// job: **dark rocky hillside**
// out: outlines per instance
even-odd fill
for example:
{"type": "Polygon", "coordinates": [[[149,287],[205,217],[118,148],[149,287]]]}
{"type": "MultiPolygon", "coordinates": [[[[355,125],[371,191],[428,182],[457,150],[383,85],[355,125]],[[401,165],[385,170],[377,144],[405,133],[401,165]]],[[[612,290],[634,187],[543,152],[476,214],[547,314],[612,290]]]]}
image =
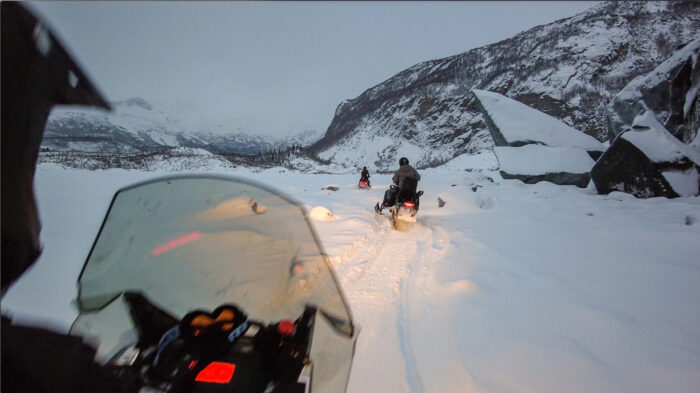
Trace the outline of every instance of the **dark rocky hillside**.
{"type": "Polygon", "coordinates": [[[434,166],[463,153],[478,153],[491,147],[491,141],[486,126],[470,92],[472,88],[498,92],[544,112],[603,142],[607,139],[606,104],[635,77],[649,72],[671,55],[677,48],[693,39],[700,30],[700,2],[605,2],[573,17],[531,29],[506,40],[447,58],[420,63],[367,90],[355,99],[347,100],[340,104],[324,137],[310,147],[320,158],[351,166],[373,163],[379,169],[392,167],[399,156],[411,156],[419,167],[434,166]]]}

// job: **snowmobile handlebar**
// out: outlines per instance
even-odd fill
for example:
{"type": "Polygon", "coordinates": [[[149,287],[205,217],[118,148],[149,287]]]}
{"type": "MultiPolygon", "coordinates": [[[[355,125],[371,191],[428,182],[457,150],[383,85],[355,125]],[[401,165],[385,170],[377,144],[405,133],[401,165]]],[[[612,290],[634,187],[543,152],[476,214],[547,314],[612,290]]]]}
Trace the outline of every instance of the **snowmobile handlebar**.
{"type": "Polygon", "coordinates": [[[285,320],[269,324],[247,320],[242,310],[231,304],[222,305],[210,313],[204,310],[197,310],[189,313],[179,321],[169,320],[176,323],[159,336],[156,331],[163,328],[168,316],[140,294],[130,292],[126,300],[138,332],[139,340],[137,344],[122,351],[109,362],[108,366],[122,383],[121,391],[139,391],[147,387],[152,392],[180,393],[209,391],[212,386],[224,392],[288,392],[303,391],[306,382],[302,376],[306,366],[310,367],[309,353],[311,333],[313,329],[317,308],[309,306],[295,321],[285,320]],[[152,319],[144,319],[149,314],[152,319]]]}

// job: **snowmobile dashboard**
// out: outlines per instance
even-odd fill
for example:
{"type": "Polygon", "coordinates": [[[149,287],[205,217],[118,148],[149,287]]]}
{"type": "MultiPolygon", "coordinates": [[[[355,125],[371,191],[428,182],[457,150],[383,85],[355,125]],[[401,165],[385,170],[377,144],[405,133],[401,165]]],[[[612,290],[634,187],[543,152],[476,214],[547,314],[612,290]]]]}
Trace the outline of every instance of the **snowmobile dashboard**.
{"type": "Polygon", "coordinates": [[[140,293],[128,292],[123,295],[138,334],[138,343],[122,350],[108,363],[108,367],[124,381],[124,390],[151,393],[217,392],[236,393],[241,392],[300,393],[309,392],[311,365],[309,358],[310,343],[317,309],[308,305],[296,320],[284,320],[267,324],[248,319],[244,311],[234,304],[224,304],[212,311],[204,310],[193,310],[179,320],[152,303],[140,293]]]}

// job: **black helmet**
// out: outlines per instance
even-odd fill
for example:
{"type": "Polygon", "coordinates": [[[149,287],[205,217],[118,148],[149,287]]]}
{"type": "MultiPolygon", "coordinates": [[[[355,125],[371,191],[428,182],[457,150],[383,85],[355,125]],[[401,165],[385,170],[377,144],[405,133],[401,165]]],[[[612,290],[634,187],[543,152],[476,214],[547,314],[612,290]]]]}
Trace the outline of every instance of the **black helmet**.
{"type": "Polygon", "coordinates": [[[401,166],[410,164],[409,163],[409,162],[407,158],[406,157],[402,157],[401,159],[400,157],[399,164],[401,166]]]}

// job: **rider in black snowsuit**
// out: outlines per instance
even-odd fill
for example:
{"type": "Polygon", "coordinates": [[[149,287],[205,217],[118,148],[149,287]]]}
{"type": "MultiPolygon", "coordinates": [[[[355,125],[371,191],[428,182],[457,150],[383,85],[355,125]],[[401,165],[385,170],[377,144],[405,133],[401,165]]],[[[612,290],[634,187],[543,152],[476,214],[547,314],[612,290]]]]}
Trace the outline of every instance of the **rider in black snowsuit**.
{"type": "Polygon", "coordinates": [[[370,186],[370,182],[369,179],[370,175],[369,172],[366,167],[363,167],[361,174],[361,178],[360,181],[367,181],[367,186],[370,186]]]}
{"type": "Polygon", "coordinates": [[[400,166],[392,178],[394,185],[398,187],[393,186],[385,192],[384,199],[381,205],[379,203],[374,207],[379,213],[384,208],[394,206],[397,194],[404,184],[404,183],[407,178],[412,178],[418,181],[422,178],[417,171],[410,165],[408,159],[403,156],[399,161],[400,166]]]}

